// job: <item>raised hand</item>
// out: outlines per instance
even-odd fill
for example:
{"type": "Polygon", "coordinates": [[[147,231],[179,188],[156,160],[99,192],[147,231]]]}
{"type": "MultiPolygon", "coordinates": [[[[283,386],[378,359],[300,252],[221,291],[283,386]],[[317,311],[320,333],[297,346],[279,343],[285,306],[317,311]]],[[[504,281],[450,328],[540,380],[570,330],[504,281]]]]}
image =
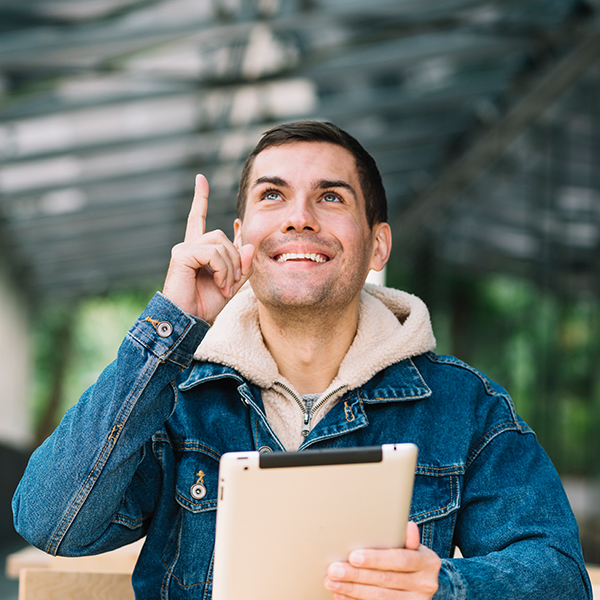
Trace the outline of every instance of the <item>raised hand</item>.
{"type": "Polygon", "coordinates": [[[251,275],[254,247],[249,244],[237,248],[222,231],[217,230],[205,233],[209,188],[206,178],[202,175],[197,175],[193,200],[187,223],[184,241],[173,248],[170,262],[162,293],[184,310],[211,323],[227,303],[251,275]]]}

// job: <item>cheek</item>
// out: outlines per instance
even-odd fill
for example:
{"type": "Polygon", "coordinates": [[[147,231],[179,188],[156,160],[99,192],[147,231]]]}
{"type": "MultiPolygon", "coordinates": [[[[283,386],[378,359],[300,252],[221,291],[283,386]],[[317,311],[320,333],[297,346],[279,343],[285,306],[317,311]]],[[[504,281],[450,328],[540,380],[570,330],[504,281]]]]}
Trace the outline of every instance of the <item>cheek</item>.
{"type": "Polygon", "coordinates": [[[252,244],[257,250],[267,236],[271,234],[274,226],[268,219],[252,218],[244,220],[244,225],[240,230],[239,240],[244,244],[252,244]]]}
{"type": "Polygon", "coordinates": [[[360,251],[366,252],[372,243],[371,235],[369,233],[360,223],[346,223],[344,224],[339,224],[338,227],[333,230],[344,246],[360,251]]]}

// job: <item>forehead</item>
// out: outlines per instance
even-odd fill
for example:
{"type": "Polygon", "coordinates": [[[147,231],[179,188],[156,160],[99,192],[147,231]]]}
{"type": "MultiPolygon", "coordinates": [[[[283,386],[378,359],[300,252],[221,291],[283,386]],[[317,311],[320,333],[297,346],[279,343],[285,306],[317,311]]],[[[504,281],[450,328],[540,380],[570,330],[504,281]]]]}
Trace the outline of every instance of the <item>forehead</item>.
{"type": "Polygon", "coordinates": [[[260,177],[277,176],[290,183],[309,182],[324,179],[343,179],[358,186],[355,192],[359,193],[358,174],[354,157],[348,150],[335,144],[320,142],[290,142],[282,145],[272,146],[262,151],[255,157],[250,174],[250,187],[260,177]]]}

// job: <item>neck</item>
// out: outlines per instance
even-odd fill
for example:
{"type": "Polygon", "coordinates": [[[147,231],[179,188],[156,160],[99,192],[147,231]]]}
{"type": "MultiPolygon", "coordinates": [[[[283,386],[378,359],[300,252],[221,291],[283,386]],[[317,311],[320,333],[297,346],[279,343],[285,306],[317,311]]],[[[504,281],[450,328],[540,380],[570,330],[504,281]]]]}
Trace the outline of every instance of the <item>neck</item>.
{"type": "Polygon", "coordinates": [[[258,304],[260,325],[265,343],[276,363],[280,372],[301,394],[320,393],[326,389],[337,374],[340,365],[353,341],[357,329],[359,298],[344,310],[328,311],[314,310],[285,310],[285,314],[258,304]]]}

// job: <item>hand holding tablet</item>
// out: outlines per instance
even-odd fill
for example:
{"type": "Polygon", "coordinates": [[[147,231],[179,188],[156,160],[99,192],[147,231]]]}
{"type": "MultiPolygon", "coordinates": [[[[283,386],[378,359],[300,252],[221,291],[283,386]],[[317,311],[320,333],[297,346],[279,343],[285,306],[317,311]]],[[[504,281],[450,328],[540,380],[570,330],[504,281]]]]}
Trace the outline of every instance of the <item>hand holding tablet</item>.
{"type": "Polygon", "coordinates": [[[368,572],[344,562],[353,550],[403,548],[411,500],[417,450],[413,444],[390,444],[379,447],[281,453],[261,455],[257,452],[231,453],[221,457],[213,587],[213,600],[261,600],[285,598],[289,600],[331,600],[333,594],[325,588],[324,581],[329,565],[344,564],[347,572],[341,586],[355,585],[351,578],[360,572],[360,577],[371,576],[370,560],[385,561],[390,559],[392,550],[355,553],[355,557],[364,556],[368,572]]]}
{"type": "MultiPolygon", "coordinates": [[[[351,552],[347,563],[339,562],[333,563],[329,566],[325,580],[325,587],[334,593],[333,599],[350,598],[361,600],[367,600],[375,597],[373,588],[379,587],[399,593],[412,592],[418,594],[420,598],[431,598],[438,589],[438,580],[441,563],[439,556],[427,547],[420,544],[420,535],[418,527],[414,522],[408,522],[404,549],[362,550],[351,552]]],[[[404,598],[404,594],[397,597],[404,598]]]]}

